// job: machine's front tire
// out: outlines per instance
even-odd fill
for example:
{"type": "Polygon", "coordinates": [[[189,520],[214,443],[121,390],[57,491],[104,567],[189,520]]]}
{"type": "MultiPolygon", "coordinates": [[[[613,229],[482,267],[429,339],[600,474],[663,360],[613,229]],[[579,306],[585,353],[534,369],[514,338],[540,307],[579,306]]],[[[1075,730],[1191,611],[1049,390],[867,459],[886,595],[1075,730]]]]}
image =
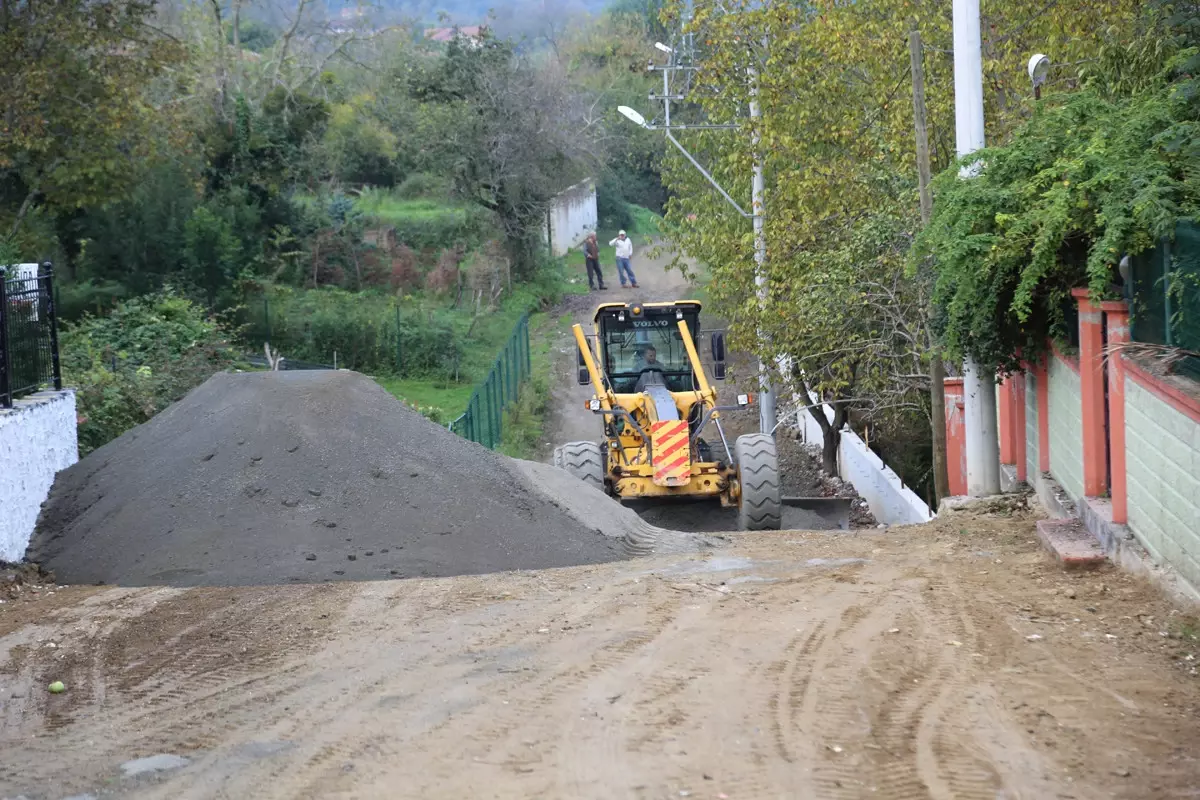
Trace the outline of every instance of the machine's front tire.
{"type": "Polygon", "coordinates": [[[560,466],[576,477],[602,491],[604,490],[605,467],[603,455],[600,445],[596,442],[580,441],[565,444],[561,449],[561,462],[560,466]]]}
{"type": "Polygon", "coordinates": [[[738,529],[747,531],[778,530],[782,524],[782,503],[777,452],[774,438],[768,434],[758,433],[739,436],[734,445],[741,493],[738,508],[738,529]]]}

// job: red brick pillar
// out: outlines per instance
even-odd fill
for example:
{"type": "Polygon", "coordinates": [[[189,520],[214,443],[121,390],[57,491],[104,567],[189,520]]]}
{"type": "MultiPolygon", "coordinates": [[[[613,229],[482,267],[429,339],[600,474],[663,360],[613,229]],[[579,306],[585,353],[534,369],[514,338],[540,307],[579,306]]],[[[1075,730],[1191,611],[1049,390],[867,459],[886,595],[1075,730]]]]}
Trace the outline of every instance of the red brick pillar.
{"type": "Polygon", "coordinates": [[[1008,375],[1001,384],[999,391],[999,432],[1000,464],[1011,465],[1015,463],[1014,418],[1013,397],[1013,375],[1008,375]]]}
{"type": "Polygon", "coordinates": [[[964,386],[962,378],[944,378],[945,401],[946,455],[949,488],[951,495],[962,496],[967,494],[966,445],[965,438],[964,386]]]}
{"type": "Polygon", "coordinates": [[[1080,345],[1079,359],[1082,408],[1082,444],[1084,496],[1097,497],[1107,492],[1107,471],[1105,411],[1102,313],[1099,307],[1091,302],[1087,289],[1076,289],[1071,292],[1078,301],[1080,345]]]}
{"type": "Polygon", "coordinates": [[[1017,477],[1018,481],[1028,481],[1027,461],[1026,377],[1024,371],[1010,376],[1012,400],[1013,454],[1015,461],[1017,477]]]}
{"type": "MultiPolygon", "coordinates": [[[[1111,460],[1111,491],[1113,523],[1127,524],[1127,493],[1125,425],[1125,373],[1122,355],[1117,354],[1108,359],[1109,411],[1109,452],[1111,460]]],[[[1106,316],[1108,342],[1110,346],[1130,341],[1129,315],[1126,301],[1106,301],[1101,303],[1101,308],[1106,316]]]]}

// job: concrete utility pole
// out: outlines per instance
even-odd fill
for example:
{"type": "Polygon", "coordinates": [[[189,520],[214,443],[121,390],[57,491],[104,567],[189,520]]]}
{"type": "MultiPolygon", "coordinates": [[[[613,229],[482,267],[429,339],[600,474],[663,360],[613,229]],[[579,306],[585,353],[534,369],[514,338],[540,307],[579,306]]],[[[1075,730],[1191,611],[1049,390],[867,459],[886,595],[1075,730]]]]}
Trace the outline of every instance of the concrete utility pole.
{"type": "MultiPolygon", "coordinates": [[[[756,127],[753,134],[754,158],[752,185],[752,211],[747,213],[673,135],[673,130],[696,130],[737,129],[737,124],[671,124],[671,101],[686,101],[686,93],[672,94],[670,79],[671,73],[692,71],[696,69],[692,62],[693,36],[689,33],[683,37],[683,55],[679,54],[675,48],[656,42],[654,47],[668,55],[668,63],[661,66],[651,63],[647,66],[650,71],[658,70],[664,74],[662,95],[650,95],[649,99],[662,101],[664,106],[663,124],[650,124],[638,111],[626,106],[618,106],[618,111],[634,123],[649,130],[663,130],[667,138],[741,216],[752,218],[755,241],[755,282],[760,303],[765,301],[767,292],[766,263],[764,176],[762,155],[758,150],[760,135],[756,127]]],[[[777,423],[776,399],[766,362],[759,361],[759,397],[760,431],[774,436],[777,423]]],[[[762,119],[758,100],[757,70],[753,66],[747,70],[751,83],[750,117],[754,120],[762,119]]]]}
{"type": "MultiPolygon", "coordinates": [[[[954,87],[955,91],[956,148],[960,157],[979,150],[985,145],[979,0],[953,0],[954,87]]],[[[968,494],[977,497],[999,494],[1000,487],[999,449],[995,378],[968,357],[965,364],[964,381],[965,426],[968,494]]],[[[962,177],[969,178],[975,174],[975,166],[964,169],[962,177]]]]}
{"type": "MultiPolygon", "coordinates": [[[[918,171],[921,221],[924,228],[930,223],[933,207],[930,187],[931,177],[931,163],[928,138],[923,66],[923,45],[915,19],[909,35],[910,63],[912,73],[915,137],[918,171]]],[[[941,351],[934,340],[930,368],[931,432],[935,497],[935,505],[949,494],[945,416],[944,364],[941,351]]],[[[932,338],[932,320],[929,320],[930,334],[932,338]]]]}
{"type": "MultiPolygon", "coordinates": [[[[752,187],[752,204],[756,270],[755,279],[760,306],[765,303],[767,295],[765,220],[765,192],[763,158],[759,146],[761,136],[757,126],[761,116],[758,94],[757,70],[753,67],[749,71],[751,83],[750,116],[755,126],[752,141],[754,156],[752,187]]],[[[770,379],[769,367],[760,360],[759,367],[759,392],[760,432],[773,435],[777,424],[776,397],[770,379]]]]}

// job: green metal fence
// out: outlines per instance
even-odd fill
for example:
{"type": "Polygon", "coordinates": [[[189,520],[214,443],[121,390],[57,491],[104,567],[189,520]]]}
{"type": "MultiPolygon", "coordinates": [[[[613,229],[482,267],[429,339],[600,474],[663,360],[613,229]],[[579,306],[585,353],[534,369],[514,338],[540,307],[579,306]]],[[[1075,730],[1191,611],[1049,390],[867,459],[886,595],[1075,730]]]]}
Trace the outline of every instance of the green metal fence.
{"type": "Polygon", "coordinates": [[[451,430],[463,437],[492,449],[496,448],[502,441],[505,409],[518,399],[520,389],[529,379],[531,372],[529,325],[528,315],[524,315],[516,324],[508,340],[485,380],[476,387],[465,412],[450,424],[451,430]]]}
{"type": "MultiPolygon", "coordinates": [[[[1134,341],[1178,347],[1200,353],[1200,225],[1185,221],[1178,224],[1174,241],[1162,241],[1157,247],[1143,252],[1133,259],[1131,285],[1127,288],[1131,306],[1131,337],[1134,341]]],[[[1200,359],[1188,358],[1177,364],[1176,371],[1200,380],[1200,359]]]]}

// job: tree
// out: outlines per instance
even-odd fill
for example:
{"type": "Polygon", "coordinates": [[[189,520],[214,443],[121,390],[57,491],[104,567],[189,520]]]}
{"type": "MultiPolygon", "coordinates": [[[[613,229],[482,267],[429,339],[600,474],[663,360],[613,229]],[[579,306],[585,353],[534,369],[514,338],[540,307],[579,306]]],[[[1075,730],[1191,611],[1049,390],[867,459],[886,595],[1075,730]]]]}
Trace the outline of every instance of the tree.
{"type": "Polygon", "coordinates": [[[176,44],[146,25],[155,4],[149,0],[61,0],[46,3],[0,2],[0,129],[0,238],[16,238],[32,212],[43,208],[53,213],[102,204],[128,187],[133,165],[157,139],[153,136],[176,122],[171,108],[155,107],[149,100],[148,89],[182,53],[176,44]]]}
{"type": "MultiPolygon", "coordinates": [[[[710,265],[714,278],[710,296],[731,323],[734,342],[771,361],[781,352],[802,363],[818,394],[841,399],[847,390],[856,401],[877,409],[918,404],[917,393],[929,387],[929,361],[943,355],[921,302],[932,293],[918,276],[904,277],[904,255],[917,225],[907,35],[915,20],[927,42],[926,89],[932,160],[938,170],[955,162],[950,6],[897,0],[849,3],[821,0],[812,4],[699,2],[694,5],[684,29],[695,33],[700,53],[689,94],[710,121],[739,124],[741,131],[696,133],[686,144],[748,208],[749,178],[756,151],[765,164],[768,295],[760,301],[754,283],[753,239],[746,221],[730,210],[685,161],[672,154],[664,168],[665,183],[673,190],[665,227],[688,252],[710,265]],[[763,111],[753,128],[744,113],[754,93],[763,111]],[[854,304],[855,293],[871,302],[854,304]],[[864,232],[887,231],[885,238],[864,232]]],[[[1047,5],[1039,0],[1000,0],[988,5],[983,23],[984,78],[989,139],[1002,141],[1029,112],[1031,98],[1023,68],[1030,51],[1049,48],[1060,62],[1084,61],[1100,47],[1124,43],[1138,5],[1130,1],[1071,0],[1047,5]]],[[[684,20],[683,3],[672,3],[665,12],[668,20],[684,20]]]]}
{"type": "Polygon", "coordinates": [[[581,98],[570,91],[565,75],[555,63],[537,66],[516,55],[510,45],[486,37],[480,47],[458,40],[451,42],[443,56],[415,71],[409,78],[409,92],[422,105],[415,134],[424,145],[417,162],[421,170],[450,174],[460,197],[493,213],[503,232],[517,274],[528,276],[537,260],[549,202],[558,191],[584,176],[601,155],[598,139],[600,120],[590,117],[581,98]]]}

